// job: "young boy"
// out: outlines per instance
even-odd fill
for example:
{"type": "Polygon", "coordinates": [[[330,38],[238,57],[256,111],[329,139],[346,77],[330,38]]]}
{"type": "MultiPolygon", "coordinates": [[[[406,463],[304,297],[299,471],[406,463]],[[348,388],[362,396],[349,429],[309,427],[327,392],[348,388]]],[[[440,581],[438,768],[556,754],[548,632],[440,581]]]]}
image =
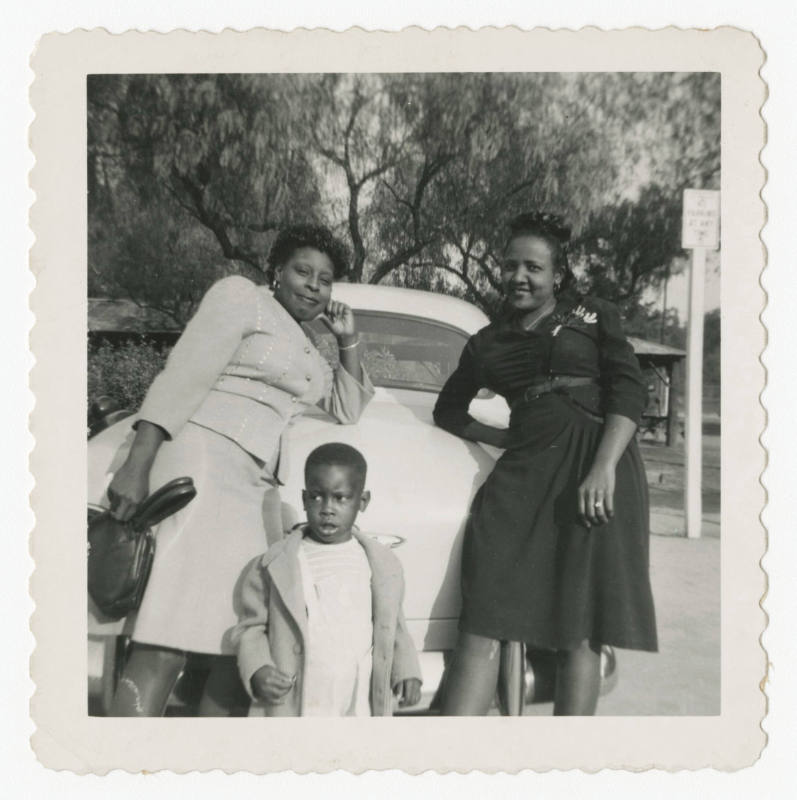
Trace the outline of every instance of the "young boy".
{"type": "Polygon", "coordinates": [[[371,495],[365,489],[366,461],[356,448],[334,442],[315,449],[306,460],[303,503],[309,523],[273,546],[250,567],[241,590],[242,615],[233,635],[243,684],[255,701],[249,715],[280,716],[380,716],[392,714],[392,693],[399,695],[399,705],[413,705],[420,701],[420,668],[402,613],[403,577],[399,561],[388,549],[351,529],[359,512],[366,509],[371,495]]]}

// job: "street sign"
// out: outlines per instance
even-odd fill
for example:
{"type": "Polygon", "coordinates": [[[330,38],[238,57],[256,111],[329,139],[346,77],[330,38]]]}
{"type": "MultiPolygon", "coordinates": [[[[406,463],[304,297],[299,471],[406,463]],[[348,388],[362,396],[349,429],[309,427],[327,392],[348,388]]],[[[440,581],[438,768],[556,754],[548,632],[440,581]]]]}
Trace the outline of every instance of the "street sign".
{"type": "Polygon", "coordinates": [[[720,200],[718,191],[707,190],[685,189],[683,198],[682,248],[687,249],[717,249],[719,241],[720,200]]]}

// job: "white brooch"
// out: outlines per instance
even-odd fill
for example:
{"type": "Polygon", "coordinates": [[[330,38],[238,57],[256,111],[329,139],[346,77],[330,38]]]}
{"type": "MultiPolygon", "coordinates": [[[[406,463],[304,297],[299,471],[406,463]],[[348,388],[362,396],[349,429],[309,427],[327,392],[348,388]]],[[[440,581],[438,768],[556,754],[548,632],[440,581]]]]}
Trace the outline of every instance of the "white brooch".
{"type": "Polygon", "coordinates": [[[572,315],[577,318],[580,318],[585,324],[594,324],[597,320],[597,314],[594,312],[588,312],[581,304],[573,310],[572,315]]]}
{"type": "Polygon", "coordinates": [[[597,312],[588,312],[583,305],[579,305],[565,314],[567,315],[557,315],[553,320],[559,322],[552,330],[551,334],[554,338],[558,334],[563,326],[579,320],[585,324],[595,324],[597,321],[597,312]]]}

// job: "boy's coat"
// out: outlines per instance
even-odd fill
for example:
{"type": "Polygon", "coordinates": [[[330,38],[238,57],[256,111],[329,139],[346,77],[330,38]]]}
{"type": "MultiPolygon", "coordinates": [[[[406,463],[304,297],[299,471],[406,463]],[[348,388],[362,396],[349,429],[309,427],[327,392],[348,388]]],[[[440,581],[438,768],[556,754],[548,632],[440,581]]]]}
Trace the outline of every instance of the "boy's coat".
{"type": "MultiPolygon", "coordinates": [[[[301,716],[304,710],[303,697],[304,660],[307,637],[307,619],[298,554],[303,532],[298,529],[270,548],[267,553],[253,562],[245,576],[240,595],[242,606],[241,622],[233,631],[233,642],[237,650],[239,670],[245,687],[251,695],[251,677],[260,667],[269,664],[296,678],[294,685],[277,705],[254,700],[249,716],[301,716]]],[[[354,536],[363,547],[370,564],[373,620],[373,664],[370,692],[372,716],[383,716],[392,714],[392,687],[402,680],[421,676],[416,650],[408,632],[401,608],[404,589],[403,575],[399,561],[388,549],[366,536],[355,532],[354,536]]]]}

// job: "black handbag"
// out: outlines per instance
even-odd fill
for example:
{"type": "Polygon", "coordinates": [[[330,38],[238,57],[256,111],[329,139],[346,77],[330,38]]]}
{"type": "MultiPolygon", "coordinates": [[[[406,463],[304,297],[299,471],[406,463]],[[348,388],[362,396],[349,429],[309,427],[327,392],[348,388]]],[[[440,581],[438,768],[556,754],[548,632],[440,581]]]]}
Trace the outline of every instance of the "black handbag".
{"type": "Polygon", "coordinates": [[[155,552],[155,536],[151,528],[167,517],[181,509],[196,496],[196,490],[191,478],[183,477],[171,481],[146,498],[134,516],[128,522],[121,522],[113,518],[107,510],[90,519],[88,525],[88,592],[100,611],[111,620],[118,620],[139,607],[149,576],[155,552]]]}

